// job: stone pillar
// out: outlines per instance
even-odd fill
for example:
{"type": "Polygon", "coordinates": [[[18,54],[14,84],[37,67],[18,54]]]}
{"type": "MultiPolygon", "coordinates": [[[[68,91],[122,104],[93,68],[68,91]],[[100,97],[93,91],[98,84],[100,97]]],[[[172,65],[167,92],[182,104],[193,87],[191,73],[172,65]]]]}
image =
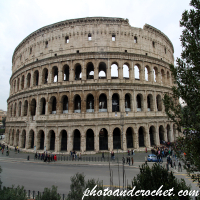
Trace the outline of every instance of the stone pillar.
{"type": "Polygon", "coordinates": [[[71,114],[74,112],[73,103],[73,97],[71,91],[70,92],[68,100],[68,113],[71,114]]]}
{"type": "Polygon", "coordinates": [[[59,152],[59,148],[60,144],[59,139],[60,139],[58,135],[58,134],[58,133],[54,135],[56,135],[55,138],[55,145],[54,150],[55,152],[59,152]]]}
{"type": "Polygon", "coordinates": [[[124,113],[125,111],[125,98],[123,90],[121,91],[120,100],[120,112],[124,113]]]}
{"type": "Polygon", "coordinates": [[[112,112],[112,97],[110,93],[111,93],[110,88],[109,91],[107,99],[107,109],[109,113],[112,112]]]}
{"type": "Polygon", "coordinates": [[[40,65],[39,72],[39,80],[38,85],[43,85],[42,82],[42,67],[40,65]]]}
{"type": "Polygon", "coordinates": [[[99,66],[97,66],[98,62],[95,58],[94,67],[94,80],[97,81],[98,80],[98,76],[99,66]]]}
{"type": "Polygon", "coordinates": [[[98,112],[99,110],[99,104],[98,91],[95,91],[94,102],[94,112],[98,112]]]}
{"type": "Polygon", "coordinates": [[[86,151],[86,137],[84,133],[84,136],[82,132],[81,134],[81,138],[79,139],[81,139],[80,146],[81,144],[80,150],[82,153],[86,151]]]}
{"type": "Polygon", "coordinates": [[[95,152],[98,152],[99,150],[99,133],[97,131],[97,127],[95,127],[95,130],[96,134],[94,134],[94,138],[95,136],[94,141],[94,146],[95,152]]]}
{"type": "Polygon", "coordinates": [[[82,70],[81,69],[82,72],[82,76],[81,80],[84,81],[86,80],[86,70],[85,61],[82,62],[82,68],[81,66],[82,70]]]}
{"type": "Polygon", "coordinates": [[[66,135],[68,136],[67,141],[67,151],[69,152],[73,150],[73,134],[71,130],[70,130],[68,134],[66,135]]]}
{"type": "Polygon", "coordinates": [[[113,150],[113,135],[110,131],[109,129],[108,134],[108,150],[111,151],[113,150]]]}
{"type": "Polygon", "coordinates": [[[159,131],[159,128],[157,123],[155,126],[155,139],[156,141],[155,142],[156,146],[160,145],[159,131]]]}
{"type": "Polygon", "coordinates": [[[63,81],[63,77],[62,64],[60,61],[58,64],[58,81],[56,82],[62,82],[63,81]]]}
{"type": "Polygon", "coordinates": [[[110,60],[108,58],[107,67],[107,79],[108,81],[111,80],[111,71],[110,60]]]}
{"type": "Polygon", "coordinates": [[[120,60],[118,68],[118,78],[121,80],[123,80],[123,68],[122,61],[120,60]]]}
{"type": "Polygon", "coordinates": [[[45,137],[44,148],[46,145],[46,147],[47,152],[50,148],[50,142],[49,131],[45,126],[45,137]]]}
{"type": "Polygon", "coordinates": [[[123,146],[122,144],[123,148],[123,151],[127,151],[127,145],[126,138],[126,134],[125,127],[123,127],[123,133],[122,138],[122,142],[123,146]]]}
{"type": "Polygon", "coordinates": [[[144,104],[144,112],[147,112],[147,95],[146,90],[145,90],[143,98],[144,102],[143,106],[144,104]]]}
{"type": "Polygon", "coordinates": [[[69,80],[70,82],[74,81],[75,76],[74,75],[74,68],[73,63],[71,60],[69,67],[69,80]]]}
{"type": "Polygon", "coordinates": [[[144,137],[145,137],[145,146],[149,148],[150,148],[150,138],[149,131],[148,127],[145,126],[145,131],[146,133],[144,137]]]}
{"type": "Polygon", "coordinates": [[[81,98],[81,113],[86,113],[86,101],[84,93],[84,91],[82,91],[81,98]]]}

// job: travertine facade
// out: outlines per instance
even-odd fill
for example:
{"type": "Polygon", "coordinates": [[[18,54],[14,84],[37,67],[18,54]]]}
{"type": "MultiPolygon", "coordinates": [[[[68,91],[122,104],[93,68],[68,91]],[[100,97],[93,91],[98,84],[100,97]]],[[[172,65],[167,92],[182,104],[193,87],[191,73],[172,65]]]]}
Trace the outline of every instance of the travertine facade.
{"type": "Polygon", "coordinates": [[[177,135],[174,125],[168,119],[164,111],[162,100],[164,93],[171,93],[172,82],[169,64],[174,63],[173,52],[173,45],[165,34],[150,25],[145,24],[143,29],[131,27],[127,19],[100,17],[92,17],[62,21],[42,28],[32,33],[21,42],[14,51],[12,62],[12,75],[10,79],[10,96],[8,100],[8,114],[6,126],[7,143],[13,146],[20,145],[18,147],[33,150],[34,145],[38,151],[44,149],[57,152],[63,151],[68,153],[72,150],[84,152],[90,151],[94,152],[117,149],[125,150],[135,148],[147,147],[160,144],[160,140],[173,141],[177,135]]]}

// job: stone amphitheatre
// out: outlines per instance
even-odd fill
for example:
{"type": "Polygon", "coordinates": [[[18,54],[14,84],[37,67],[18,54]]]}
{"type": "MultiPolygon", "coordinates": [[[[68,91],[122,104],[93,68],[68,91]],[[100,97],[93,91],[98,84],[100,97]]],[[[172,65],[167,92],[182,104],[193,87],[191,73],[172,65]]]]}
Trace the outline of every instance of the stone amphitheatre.
{"type": "Polygon", "coordinates": [[[129,23],[128,19],[104,17],[90,17],[84,18],[67,20],[43,27],[28,35],[15,49],[12,59],[12,75],[10,79],[10,95],[7,101],[8,105],[8,113],[6,125],[6,141],[9,146],[16,146],[25,151],[33,151],[35,147],[38,152],[45,150],[58,153],[69,153],[74,150],[85,154],[105,151],[135,149],[139,150],[160,144],[163,140],[173,142],[178,135],[175,126],[166,116],[162,99],[165,93],[170,94],[173,83],[169,65],[174,63],[174,51],[172,43],[164,33],[150,25],[146,24],[141,28],[132,27],[129,23]]]}

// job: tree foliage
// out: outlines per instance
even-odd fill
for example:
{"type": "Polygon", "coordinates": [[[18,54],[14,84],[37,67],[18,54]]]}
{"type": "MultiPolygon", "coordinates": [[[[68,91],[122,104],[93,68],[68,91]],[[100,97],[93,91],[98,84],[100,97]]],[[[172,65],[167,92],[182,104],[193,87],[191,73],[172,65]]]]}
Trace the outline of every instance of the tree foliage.
{"type": "Polygon", "coordinates": [[[200,171],[200,55],[199,57],[200,49],[200,0],[191,0],[190,5],[193,6],[193,9],[184,11],[182,15],[182,19],[180,21],[180,25],[183,29],[182,34],[180,38],[182,46],[182,50],[181,57],[176,59],[177,66],[170,65],[170,69],[171,69],[174,80],[174,86],[172,89],[173,95],[165,95],[164,100],[165,110],[169,118],[175,122],[179,131],[183,131],[184,137],[179,138],[177,141],[176,151],[185,163],[187,167],[188,172],[200,171]],[[181,105],[177,100],[181,98],[186,105],[183,109],[181,105]],[[187,155],[183,157],[183,151],[187,155]]]}

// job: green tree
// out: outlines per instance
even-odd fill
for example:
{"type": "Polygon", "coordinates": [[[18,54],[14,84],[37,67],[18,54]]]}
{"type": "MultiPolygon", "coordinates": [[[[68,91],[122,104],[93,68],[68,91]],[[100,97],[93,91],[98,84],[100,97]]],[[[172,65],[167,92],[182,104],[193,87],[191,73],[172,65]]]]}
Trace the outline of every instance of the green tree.
{"type": "MultiPolygon", "coordinates": [[[[181,57],[176,59],[177,66],[170,65],[171,72],[174,78],[174,87],[172,88],[173,96],[165,95],[164,98],[165,111],[169,118],[175,122],[179,131],[183,131],[184,136],[179,138],[177,141],[176,151],[178,155],[183,161],[189,173],[198,172],[200,171],[200,55],[199,57],[200,49],[200,0],[191,0],[190,5],[193,6],[193,9],[184,11],[182,15],[182,19],[180,21],[180,25],[183,29],[181,37],[182,50],[181,57]],[[183,109],[181,105],[178,101],[181,97],[186,105],[183,109]],[[186,156],[183,155],[183,152],[186,153],[186,156]]],[[[198,179],[199,175],[195,178],[198,179]]]]}
{"type": "Polygon", "coordinates": [[[6,119],[6,117],[3,117],[2,119],[3,127],[5,127],[6,119]]]}
{"type": "Polygon", "coordinates": [[[178,199],[186,200],[191,198],[188,196],[178,196],[178,192],[182,190],[186,190],[190,191],[190,187],[188,187],[183,179],[182,178],[180,182],[172,173],[168,173],[168,171],[158,164],[156,163],[150,168],[147,164],[143,164],[140,168],[140,173],[139,173],[136,178],[135,176],[132,182],[132,187],[136,186],[136,190],[146,190],[144,191],[150,190],[152,193],[153,189],[157,191],[163,184],[162,191],[168,190],[173,188],[173,191],[171,191],[167,194],[173,194],[171,195],[166,197],[162,196],[141,196],[141,195],[136,198],[138,200],[143,199],[147,199],[147,198],[151,200],[158,199],[167,199],[180,200],[178,199]],[[172,195],[175,194],[174,196],[172,195]]]}

